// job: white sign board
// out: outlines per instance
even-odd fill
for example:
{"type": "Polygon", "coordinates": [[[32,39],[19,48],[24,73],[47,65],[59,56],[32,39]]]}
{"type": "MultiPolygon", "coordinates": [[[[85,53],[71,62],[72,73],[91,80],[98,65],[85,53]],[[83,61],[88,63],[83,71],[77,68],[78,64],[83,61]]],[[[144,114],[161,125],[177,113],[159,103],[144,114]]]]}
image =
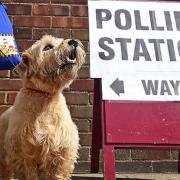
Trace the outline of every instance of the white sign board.
{"type": "MultiPolygon", "coordinates": [[[[108,92],[105,85],[107,80],[107,75],[112,78],[109,78],[110,81],[114,80],[124,74],[124,81],[127,81],[128,86],[126,87],[132,88],[133,85],[130,76],[134,78],[134,74],[138,73],[138,79],[136,76],[136,82],[144,78],[144,73],[149,73],[149,80],[156,80],[156,78],[162,78],[163,75],[169,79],[166,80],[178,80],[178,77],[174,79],[173,73],[176,72],[176,75],[180,75],[180,3],[170,2],[152,2],[118,1],[89,1],[88,4],[89,8],[90,42],[90,73],[92,78],[102,78],[103,84],[103,98],[111,100],[118,100],[119,96],[115,98],[108,92]]],[[[179,98],[173,96],[166,98],[166,95],[146,98],[143,94],[143,88],[139,91],[141,98],[135,98],[141,100],[176,100],[179,98]]],[[[126,100],[133,100],[129,93],[125,98],[120,98],[126,100]]],[[[139,85],[139,89],[143,87],[139,85]]],[[[138,94],[134,91],[135,95],[138,94]]]]}
{"type": "Polygon", "coordinates": [[[180,74],[180,72],[171,74],[167,73],[156,73],[152,75],[149,73],[145,73],[144,72],[143,77],[141,73],[136,73],[131,75],[123,74],[116,77],[111,77],[107,76],[102,78],[103,95],[103,99],[106,100],[120,100],[151,101],[180,101],[180,74]]]}

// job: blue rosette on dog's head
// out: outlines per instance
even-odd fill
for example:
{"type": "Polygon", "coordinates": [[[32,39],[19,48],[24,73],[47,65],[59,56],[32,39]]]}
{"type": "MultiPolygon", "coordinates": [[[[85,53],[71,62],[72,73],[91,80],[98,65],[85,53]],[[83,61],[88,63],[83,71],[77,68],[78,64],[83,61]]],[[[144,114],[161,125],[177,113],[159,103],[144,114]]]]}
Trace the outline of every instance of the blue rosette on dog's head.
{"type": "Polygon", "coordinates": [[[15,41],[13,32],[13,28],[8,16],[6,12],[7,8],[6,7],[3,3],[0,2],[0,70],[10,70],[14,68],[20,61],[20,57],[15,41]]]}

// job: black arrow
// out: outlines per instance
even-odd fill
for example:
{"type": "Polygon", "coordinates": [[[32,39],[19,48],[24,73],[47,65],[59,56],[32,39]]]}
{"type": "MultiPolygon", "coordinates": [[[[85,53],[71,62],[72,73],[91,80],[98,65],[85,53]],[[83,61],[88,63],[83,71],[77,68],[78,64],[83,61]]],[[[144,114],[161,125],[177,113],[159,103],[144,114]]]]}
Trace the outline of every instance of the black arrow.
{"type": "Polygon", "coordinates": [[[120,93],[124,93],[124,81],[119,81],[118,77],[110,86],[115,93],[119,96],[120,96],[120,93]]]}

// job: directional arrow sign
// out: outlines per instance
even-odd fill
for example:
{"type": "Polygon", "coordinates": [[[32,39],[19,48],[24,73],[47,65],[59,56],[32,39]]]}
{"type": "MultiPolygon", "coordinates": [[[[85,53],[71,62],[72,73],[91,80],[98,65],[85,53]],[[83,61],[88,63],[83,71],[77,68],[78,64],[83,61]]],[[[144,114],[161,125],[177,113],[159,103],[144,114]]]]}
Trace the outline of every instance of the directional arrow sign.
{"type": "Polygon", "coordinates": [[[115,93],[116,93],[119,97],[121,93],[124,93],[124,81],[121,81],[117,78],[110,86],[115,93]]]}
{"type": "Polygon", "coordinates": [[[180,101],[180,74],[179,72],[168,74],[170,73],[159,73],[153,74],[147,73],[143,72],[145,73],[135,73],[131,75],[127,74],[123,74],[118,77],[108,76],[104,76],[102,79],[102,88],[103,100],[120,100],[151,101],[180,101]]]}

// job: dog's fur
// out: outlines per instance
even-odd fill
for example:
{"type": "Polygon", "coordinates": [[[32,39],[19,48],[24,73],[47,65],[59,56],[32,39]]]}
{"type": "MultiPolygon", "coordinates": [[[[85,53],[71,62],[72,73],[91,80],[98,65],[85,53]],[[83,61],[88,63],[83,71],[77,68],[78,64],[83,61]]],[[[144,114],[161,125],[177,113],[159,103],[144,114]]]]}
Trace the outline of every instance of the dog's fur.
{"type": "Polygon", "coordinates": [[[35,180],[39,179],[41,173],[45,172],[49,180],[69,179],[74,168],[74,164],[77,158],[77,153],[79,146],[79,138],[77,128],[72,120],[62,92],[64,88],[69,86],[75,78],[78,70],[84,61],[85,55],[82,44],[78,40],[74,45],[74,41],[60,39],[47,35],[38,41],[22,54],[22,60],[20,64],[16,66],[15,71],[22,79],[23,83],[23,87],[16,97],[14,105],[5,112],[0,118],[0,171],[1,179],[10,180],[15,174],[23,180],[35,180]]]}

